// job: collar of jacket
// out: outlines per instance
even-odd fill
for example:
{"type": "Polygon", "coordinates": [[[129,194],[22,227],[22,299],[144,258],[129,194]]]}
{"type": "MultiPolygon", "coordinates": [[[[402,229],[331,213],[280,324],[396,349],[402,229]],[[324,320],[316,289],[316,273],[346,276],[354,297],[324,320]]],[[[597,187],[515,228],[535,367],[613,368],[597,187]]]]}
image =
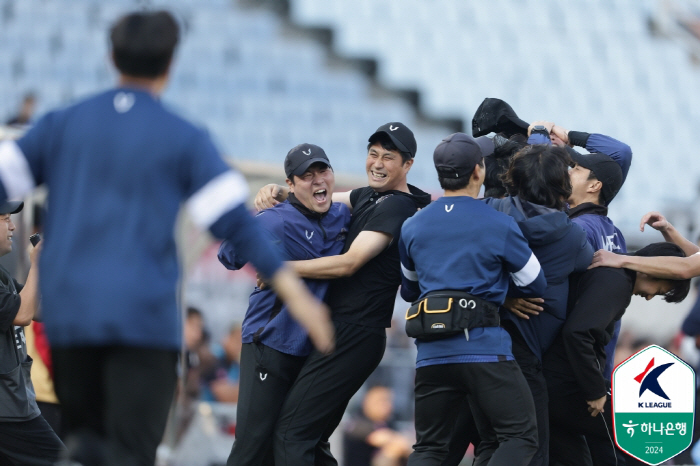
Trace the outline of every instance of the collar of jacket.
{"type": "Polygon", "coordinates": [[[572,219],[585,214],[591,214],[603,216],[607,216],[608,210],[606,206],[601,205],[589,202],[581,204],[572,209],[567,210],[568,217],[572,219]]]}

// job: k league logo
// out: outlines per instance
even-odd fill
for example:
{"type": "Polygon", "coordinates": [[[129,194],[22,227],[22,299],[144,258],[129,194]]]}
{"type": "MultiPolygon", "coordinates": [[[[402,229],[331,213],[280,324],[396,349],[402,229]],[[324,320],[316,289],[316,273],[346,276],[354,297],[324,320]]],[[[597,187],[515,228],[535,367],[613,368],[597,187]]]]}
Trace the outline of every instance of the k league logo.
{"type": "Polygon", "coordinates": [[[632,456],[650,465],[657,465],[677,455],[690,446],[692,440],[695,402],[695,375],[692,368],[675,355],[656,345],[652,345],[635,354],[618,366],[613,373],[612,382],[612,405],[615,440],[620,449],[632,456]]]}

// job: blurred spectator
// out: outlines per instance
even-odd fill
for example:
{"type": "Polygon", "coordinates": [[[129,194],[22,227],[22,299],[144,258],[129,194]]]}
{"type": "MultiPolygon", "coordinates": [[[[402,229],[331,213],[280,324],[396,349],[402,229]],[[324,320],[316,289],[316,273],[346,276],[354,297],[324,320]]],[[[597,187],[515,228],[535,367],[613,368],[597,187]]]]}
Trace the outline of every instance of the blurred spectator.
{"type": "Polygon", "coordinates": [[[206,401],[213,401],[235,403],[238,401],[238,395],[239,387],[238,383],[239,377],[239,365],[242,346],[241,333],[241,328],[240,324],[234,324],[224,338],[220,345],[216,345],[212,348],[212,352],[216,359],[214,367],[203,376],[205,384],[202,391],[202,398],[206,401]]]}
{"type": "Polygon", "coordinates": [[[344,436],[344,466],[393,466],[404,465],[412,450],[410,441],[403,435],[396,431],[392,423],[393,405],[393,394],[390,388],[383,386],[374,386],[367,391],[363,400],[361,412],[350,420],[346,428],[344,436]]]}
{"type": "Polygon", "coordinates": [[[186,366],[185,387],[185,394],[188,399],[199,399],[201,367],[199,354],[200,346],[202,345],[204,333],[204,324],[202,312],[198,309],[193,307],[188,307],[186,311],[186,315],[184,323],[183,334],[186,366]]]}
{"type": "Polygon", "coordinates": [[[34,94],[30,92],[25,95],[22,101],[22,103],[18,114],[8,120],[6,123],[9,126],[24,126],[29,124],[33,116],[35,110],[36,98],[34,94]]]}

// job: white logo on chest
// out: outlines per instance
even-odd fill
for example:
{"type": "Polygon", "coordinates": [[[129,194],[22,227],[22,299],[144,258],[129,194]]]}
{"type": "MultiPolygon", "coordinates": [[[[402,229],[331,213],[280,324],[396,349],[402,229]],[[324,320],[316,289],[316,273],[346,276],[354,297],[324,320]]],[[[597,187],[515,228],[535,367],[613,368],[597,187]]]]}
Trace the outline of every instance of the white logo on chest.
{"type": "Polygon", "coordinates": [[[130,93],[120,92],[115,95],[113,103],[116,111],[119,113],[126,113],[131,109],[134,104],[135,100],[134,94],[130,93]]]}
{"type": "Polygon", "coordinates": [[[452,204],[448,207],[447,205],[444,206],[447,213],[451,212],[454,206],[454,204],[452,204]]]}
{"type": "Polygon", "coordinates": [[[314,234],[314,230],[313,232],[312,230],[310,234],[307,229],[306,231],[305,229],[305,234],[308,241],[312,241],[311,240],[314,234]]]}

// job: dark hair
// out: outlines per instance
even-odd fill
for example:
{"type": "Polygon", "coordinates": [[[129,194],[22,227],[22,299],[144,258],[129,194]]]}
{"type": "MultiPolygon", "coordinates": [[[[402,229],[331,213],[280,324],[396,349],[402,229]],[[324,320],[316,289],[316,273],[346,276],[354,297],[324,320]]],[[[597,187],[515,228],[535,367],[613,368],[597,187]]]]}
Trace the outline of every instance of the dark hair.
{"type": "Polygon", "coordinates": [[[119,19],[111,28],[110,37],[112,52],[117,69],[123,74],[136,77],[155,78],[160,76],[167,72],[170,63],[179,37],[179,27],[173,16],[168,11],[152,11],[131,13],[119,19]]]}
{"type": "MultiPolygon", "coordinates": [[[[459,178],[447,178],[438,176],[438,180],[440,184],[441,188],[447,191],[454,191],[465,188],[469,183],[470,180],[473,173],[473,169],[469,173],[464,176],[460,176],[459,178]]],[[[483,168],[485,163],[484,158],[482,158],[478,163],[479,166],[483,168]]]]}
{"type": "MultiPolygon", "coordinates": [[[[660,242],[650,244],[636,251],[633,255],[645,257],[660,256],[665,256],[686,257],[684,251],[676,244],[668,242],[660,242]]],[[[664,295],[664,300],[670,303],[677,303],[683,301],[689,293],[691,281],[690,279],[678,280],[667,279],[674,287],[664,295]]]]}
{"type": "Polygon", "coordinates": [[[502,198],[507,194],[507,190],[503,182],[503,177],[509,167],[511,158],[515,153],[526,145],[526,140],[524,136],[519,134],[514,135],[507,139],[500,133],[493,137],[494,147],[494,152],[484,158],[485,166],[484,193],[484,197],[502,198]]]}
{"type": "Polygon", "coordinates": [[[402,160],[402,164],[406,163],[408,160],[412,159],[411,154],[406,152],[402,152],[385,133],[378,133],[370,137],[367,147],[367,152],[374,145],[378,143],[382,148],[388,151],[395,151],[401,154],[402,160]]]}
{"type": "Polygon", "coordinates": [[[517,196],[524,200],[547,207],[562,210],[566,201],[571,196],[572,188],[568,172],[572,162],[567,152],[562,148],[543,144],[524,146],[511,160],[510,166],[503,179],[510,195],[517,196]]]}
{"type": "Polygon", "coordinates": [[[191,317],[196,316],[203,317],[203,316],[202,312],[198,309],[191,306],[187,308],[186,313],[186,318],[188,319],[191,317]]]}

